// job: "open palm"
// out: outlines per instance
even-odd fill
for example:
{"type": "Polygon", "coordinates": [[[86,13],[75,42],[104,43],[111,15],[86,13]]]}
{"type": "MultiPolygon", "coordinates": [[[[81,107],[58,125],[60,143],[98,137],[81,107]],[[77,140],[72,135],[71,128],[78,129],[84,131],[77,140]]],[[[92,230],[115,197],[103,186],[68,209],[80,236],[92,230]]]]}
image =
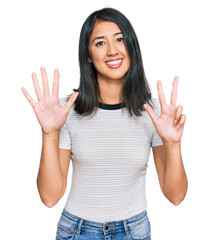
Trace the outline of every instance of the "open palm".
{"type": "Polygon", "coordinates": [[[183,109],[182,105],[180,105],[176,107],[177,95],[178,83],[178,79],[177,75],[174,79],[172,88],[170,104],[168,105],[166,102],[162,87],[161,81],[160,80],[157,82],[158,94],[161,107],[161,114],[159,117],[155,114],[153,110],[148,104],[144,104],[144,106],[146,110],[150,116],[159,135],[164,141],[169,142],[173,142],[177,143],[181,141],[181,138],[183,133],[184,125],[186,119],[186,115],[182,114],[183,109]]]}
{"type": "Polygon", "coordinates": [[[36,103],[31,96],[30,96],[25,88],[22,88],[23,93],[29,102],[32,106],[38,120],[41,126],[42,130],[45,134],[49,134],[54,132],[59,131],[65,122],[68,114],[71,108],[79,93],[77,92],[72,95],[69,99],[65,106],[61,106],[58,99],[59,87],[59,70],[57,69],[54,70],[54,79],[52,92],[52,96],[50,96],[49,86],[46,71],[44,67],[41,67],[42,80],[43,86],[43,96],[37,79],[36,73],[32,73],[32,77],[35,90],[37,98],[38,98],[38,102],[36,103]]]}

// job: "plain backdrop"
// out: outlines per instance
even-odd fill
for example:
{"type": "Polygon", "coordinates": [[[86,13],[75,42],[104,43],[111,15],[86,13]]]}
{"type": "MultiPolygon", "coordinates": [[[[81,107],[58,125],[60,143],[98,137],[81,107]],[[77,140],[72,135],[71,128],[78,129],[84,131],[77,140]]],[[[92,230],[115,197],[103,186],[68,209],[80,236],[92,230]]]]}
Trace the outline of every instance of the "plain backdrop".
{"type": "Polygon", "coordinates": [[[36,72],[41,86],[41,65],[46,68],[51,90],[52,88],[54,68],[60,68],[60,86],[59,97],[63,97],[73,92],[72,88],[77,88],[79,84],[78,44],[81,27],[85,20],[93,11],[106,7],[113,7],[121,11],[129,19],[135,30],[139,40],[145,71],[154,97],[158,97],[157,90],[157,80],[161,80],[166,98],[169,104],[173,77],[179,75],[178,97],[177,104],[183,105],[183,112],[187,117],[182,140],[182,156],[189,183],[187,195],[183,202],[179,206],[175,206],[168,201],[161,192],[151,149],[146,180],[146,193],[148,205],[148,215],[151,223],[152,235],[152,240],[164,240],[207,239],[209,235],[210,196],[209,191],[210,176],[209,137],[210,132],[209,121],[209,89],[210,73],[209,69],[210,43],[209,27],[210,19],[208,1],[178,0],[174,1],[164,0],[113,1],[109,0],[94,1],[40,0],[33,1],[27,0],[9,0],[0,2],[0,86],[1,138],[0,187],[1,195],[0,199],[1,239],[51,240],[55,239],[56,227],[71,188],[72,164],[70,166],[66,193],[54,208],[48,208],[41,202],[36,184],[41,151],[42,141],[41,129],[31,106],[25,98],[21,90],[23,85],[35,100],[37,100],[32,82],[31,73],[36,72]]]}

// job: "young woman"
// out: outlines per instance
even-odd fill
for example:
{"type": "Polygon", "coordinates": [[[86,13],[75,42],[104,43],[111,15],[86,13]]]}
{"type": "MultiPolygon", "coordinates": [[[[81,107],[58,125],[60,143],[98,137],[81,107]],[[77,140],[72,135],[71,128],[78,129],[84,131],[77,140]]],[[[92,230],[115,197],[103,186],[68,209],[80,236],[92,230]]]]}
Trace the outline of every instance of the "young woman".
{"type": "Polygon", "coordinates": [[[160,80],[157,84],[159,100],[151,97],[151,93],[145,75],[138,40],[133,28],[129,21],[122,13],[112,8],[105,8],[94,12],[87,18],[81,30],[79,46],[79,58],[81,75],[79,88],[69,97],[58,99],[59,71],[55,68],[52,95],[50,95],[46,71],[41,67],[43,87],[43,95],[42,95],[35,72],[32,76],[35,90],[38,100],[37,104],[23,87],[22,90],[25,96],[31,104],[42,128],[43,138],[42,151],[37,183],[41,199],[46,206],[53,207],[65,193],[70,159],[72,159],[73,171],[71,190],[57,226],[56,239],[74,239],[78,240],[93,239],[114,239],[118,240],[131,239],[151,239],[151,233],[150,222],[146,212],[147,205],[145,195],[145,178],[150,150],[152,148],[161,190],[168,200],[175,205],[181,204],[186,194],[187,188],[187,180],[181,156],[181,138],[186,117],[182,113],[183,109],[182,105],[176,106],[178,77],[174,78],[170,104],[166,103],[160,80]]]}

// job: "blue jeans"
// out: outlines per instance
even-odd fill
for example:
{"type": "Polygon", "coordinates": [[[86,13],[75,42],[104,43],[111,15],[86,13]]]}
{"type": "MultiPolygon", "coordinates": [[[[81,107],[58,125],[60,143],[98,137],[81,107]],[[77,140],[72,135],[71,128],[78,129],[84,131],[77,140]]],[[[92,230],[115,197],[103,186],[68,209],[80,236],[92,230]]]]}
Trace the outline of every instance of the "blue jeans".
{"type": "Polygon", "coordinates": [[[76,216],[71,214],[64,209],[63,210],[60,219],[57,226],[56,240],[151,240],[151,233],[150,222],[148,218],[146,210],[139,214],[125,220],[102,223],[94,222],[80,218],[76,216]]]}

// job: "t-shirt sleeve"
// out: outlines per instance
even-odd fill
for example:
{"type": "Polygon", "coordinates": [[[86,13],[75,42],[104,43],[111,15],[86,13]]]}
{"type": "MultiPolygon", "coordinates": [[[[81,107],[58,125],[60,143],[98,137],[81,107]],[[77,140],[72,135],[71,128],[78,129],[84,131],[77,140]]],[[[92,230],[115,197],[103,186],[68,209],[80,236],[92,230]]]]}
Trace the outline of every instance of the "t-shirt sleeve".
{"type": "MultiPolygon", "coordinates": [[[[151,147],[153,147],[163,145],[161,137],[159,135],[156,130],[155,125],[154,128],[151,140],[151,147]]],[[[161,113],[161,109],[159,101],[159,99],[154,99],[154,103],[155,107],[154,111],[157,116],[159,117],[161,113]]]]}
{"type": "Polygon", "coordinates": [[[161,137],[159,136],[155,128],[152,138],[151,143],[151,147],[153,147],[163,145],[161,137]]]}
{"type": "Polygon", "coordinates": [[[71,150],[71,139],[69,130],[67,124],[65,123],[62,127],[60,132],[59,141],[59,148],[62,149],[67,149],[71,150]]]}
{"type": "MultiPolygon", "coordinates": [[[[59,139],[59,148],[62,149],[67,149],[71,150],[71,138],[69,129],[67,123],[65,122],[61,129],[59,139]]],[[[59,101],[61,106],[63,106],[67,103],[66,102],[65,98],[60,98],[59,101]]],[[[67,118],[68,120],[68,117],[67,118]]]]}

